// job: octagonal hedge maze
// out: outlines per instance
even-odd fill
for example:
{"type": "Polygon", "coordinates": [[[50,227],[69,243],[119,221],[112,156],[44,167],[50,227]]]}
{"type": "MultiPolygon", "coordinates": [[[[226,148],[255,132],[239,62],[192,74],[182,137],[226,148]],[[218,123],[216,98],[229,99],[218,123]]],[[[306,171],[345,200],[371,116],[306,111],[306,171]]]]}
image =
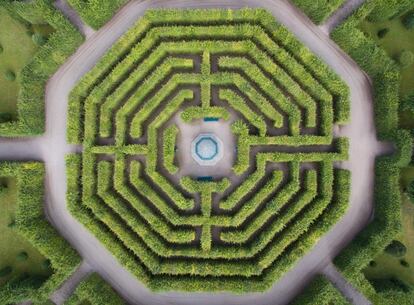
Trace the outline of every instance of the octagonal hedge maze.
{"type": "Polygon", "coordinates": [[[240,292],[266,290],[313,247],[346,210],[349,193],[349,173],[334,165],[347,158],[347,140],[333,137],[333,124],[346,124],[349,115],[348,88],[326,66],[263,9],[243,9],[239,10],[152,10],[147,12],[129,32],[124,35],[102,59],[81,81],[71,94],[68,133],[69,142],[83,145],[83,154],[68,156],[68,200],[71,211],[138,279],[154,290],[172,290],[203,291],[226,290],[240,292]],[[237,143],[231,176],[205,180],[181,175],[176,143],[180,133],[176,120],[197,124],[204,117],[232,120],[232,131],[237,143]]]}

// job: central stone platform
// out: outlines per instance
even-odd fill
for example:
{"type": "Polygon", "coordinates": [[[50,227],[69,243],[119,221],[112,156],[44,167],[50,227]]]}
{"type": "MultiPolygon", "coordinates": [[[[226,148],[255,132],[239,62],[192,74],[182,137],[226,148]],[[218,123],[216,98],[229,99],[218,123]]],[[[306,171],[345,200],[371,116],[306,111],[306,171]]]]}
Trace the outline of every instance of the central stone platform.
{"type": "Polygon", "coordinates": [[[199,164],[203,166],[213,166],[217,164],[221,160],[223,156],[223,144],[221,140],[212,133],[205,133],[199,135],[193,140],[191,148],[191,153],[194,160],[199,164]]]}

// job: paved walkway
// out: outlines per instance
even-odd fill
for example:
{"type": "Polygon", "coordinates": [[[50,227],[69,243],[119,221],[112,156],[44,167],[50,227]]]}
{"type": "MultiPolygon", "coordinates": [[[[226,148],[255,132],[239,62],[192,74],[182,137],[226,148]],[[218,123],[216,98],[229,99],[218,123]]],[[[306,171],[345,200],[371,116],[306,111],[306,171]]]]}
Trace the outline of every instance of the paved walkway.
{"type": "Polygon", "coordinates": [[[18,141],[12,150],[10,141],[0,140],[0,159],[13,159],[17,156],[25,160],[32,157],[46,162],[46,213],[60,233],[76,248],[89,265],[100,274],[131,304],[160,305],[168,304],[181,305],[190,304],[205,305],[280,304],[286,304],[303,289],[314,274],[320,273],[331,260],[368,222],[373,210],[374,161],[378,154],[390,151],[390,147],[377,143],[373,116],[371,86],[369,80],[356,64],[333,43],[325,33],[287,1],[283,0],[227,0],[223,6],[223,1],[213,0],[198,1],[192,0],[147,0],[143,1],[132,1],[122,9],[111,21],[98,31],[90,36],[71,58],[65,63],[49,81],[46,90],[46,134],[34,141],[18,141]],[[259,294],[253,293],[239,296],[228,293],[169,293],[155,294],[150,291],[120,265],[95,237],[73,218],[67,210],[65,202],[66,182],[64,157],[67,152],[79,152],[79,148],[68,145],[65,139],[67,98],[70,91],[84,74],[89,71],[118,38],[140,17],[147,8],[160,6],[167,7],[221,7],[238,8],[248,6],[259,6],[267,8],[284,25],[346,81],[351,89],[351,124],[338,129],[338,135],[350,137],[350,160],[339,164],[352,171],[351,199],[348,212],[338,224],[325,236],[319,242],[315,248],[300,260],[298,264],[267,292],[259,294]]]}
{"type": "Polygon", "coordinates": [[[326,278],[330,280],[333,284],[347,299],[349,301],[353,304],[358,305],[372,305],[372,303],[362,294],[358,291],[350,284],[346,280],[342,275],[335,267],[331,262],[322,271],[326,278]]]}
{"type": "Polygon", "coordinates": [[[343,22],[349,16],[365,2],[367,0],[347,0],[344,4],[327,19],[320,27],[323,32],[327,33],[331,33],[333,29],[343,22]]]}

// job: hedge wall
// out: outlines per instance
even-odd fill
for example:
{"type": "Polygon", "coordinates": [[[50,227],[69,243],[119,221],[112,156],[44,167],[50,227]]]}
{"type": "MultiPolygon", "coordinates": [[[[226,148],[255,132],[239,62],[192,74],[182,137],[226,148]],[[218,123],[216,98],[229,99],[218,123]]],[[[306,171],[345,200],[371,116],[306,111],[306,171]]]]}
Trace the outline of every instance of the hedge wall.
{"type": "Polygon", "coordinates": [[[18,2],[0,2],[0,5],[6,6],[8,10],[13,11],[22,18],[34,21],[39,21],[39,14],[41,18],[56,30],[34,56],[32,60],[21,70],[19,79],[20,89],[17,105],[18,117],[17,121],[8,122],[0,124],[0,136],[10,137],[39,135],[43,133],[45,128],[45,107],[44,103],[45,93],[45,87],[48,80],[56,71],[77,48],[82,43],[83,39],[81,35],[77,30],[61,13],[54,8],[52,0],[35,0],[31,2],[23,4],[18,2]],[[28,16],[28,11],[32,12],[28,16]],[[30,8],[25,7],[27,4],[30,8]]]}
{"type": "Polygon", "coordinates": [[[46,282],[40,283],[32,278],[27,278],[17,279],[8,283],[0,288],[0,304],[17,303],[29,299],[35,302],[41,302],[46,300],[50,295],[54,291],[77,269],[81,261],[80,257],[49,223],[45,218],[43,207],[44,207],[44,166],[40,163],[0,163],[0,176],[5,177],[9,176],[17,178],[17,185],[18,189],[16,213],[16,227],[17,233],[21,235],[26,239],[45,257],[50,260],[54,273],[46,282]]]}
{"type": "Polygon", "coordinates": [[[335,11],[346,1],[344,0],[321,0],[317,1],[313,0],[291,0],[294,4],[304,11],[305,14],[313,21],[318,24],[322,23],[335,11]]]}
{"type": "Polygon", "coordinates": [[[98,29],[111,19],[118,9],[124,5],[128,0],[110,0],[105,1],[101,0],[68,0],[68,3],[78,12],[81,17],[83,21],[95,29],[98,29]]]}
{"type": "Polygon", "coordinates": [[[94,305],[124,305],[125,301],[97,274],[92,274],[82,281],[68,300],[63,305],[79,305],[83,304],[87,302],[94,305]]]}
{"type": "MultiPolygon", "coordinates": [[[[374,219],[335,260],[335,264],[347,279],[351,283],[362,292],[375,304],[390,304],[391,300],[386,299],[384,295],[378,294],[364,277],[360,270],[366,267],[371,260],[384,250],[384,249],[400,231],[401,223],[401,201],[399,180],[401,168],[408,165],[411,158],[412,146],[412,139],[409,132],[398,128],[399,91],[400,75],[396,63],[388,57],[384,50],[377,46],[375,42],[365,36],[358,28],[359,21],[367,17],[376,15],[388,1],[373,0],[368,1],[343,24],[334,30],[332,36],[339,46],[351,56],[372,79],[374,91],[375,118],[378,136],[381,140],[395,142],[396,152],[393,156],[378,157],[375,168],[375,208],[374,219]]],[[[401,1],[398,6],[393,7],[394,11],[398,11],[406,5],[401,1]]]]}
{"type": "Polygon", "coordinates": [[[328,279],[321,275],[317,275],[312,281],[299,296],[296,297],[289,305],[312,305],[316,304],[321,305],[329,305],[333,304],[338,305],[352,305],[333,285],[328,279]]]}

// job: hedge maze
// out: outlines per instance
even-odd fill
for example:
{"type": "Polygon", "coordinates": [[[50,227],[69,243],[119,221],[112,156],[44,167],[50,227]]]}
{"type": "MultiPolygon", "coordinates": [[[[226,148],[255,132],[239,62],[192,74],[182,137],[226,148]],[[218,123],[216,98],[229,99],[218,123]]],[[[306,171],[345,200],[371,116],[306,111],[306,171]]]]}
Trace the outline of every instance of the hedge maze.
{"type": "Polygon", "coordinates": [[[349,114],[348,89],[328,68],[283,27],[276,23],[273,16],[261,9],[237,10],[150,10],[114,46],[80,82],[70,96],[68,136],[70,142],[83,145],[83,154],[68,156],[68,201],[72,213],[93,232],[124,265],[151,289],[199,291],[227,290],[238,292],[265,290],[293,266],[345,212],[349,194],[349,173],[335,165],[347,158],[347,140],[333,137],[334,124],[347,124],[349,114]],[[203,180],[180,174],[177,144],[181,132],[176,120],[195,124],[206,116],[232,121],[232,131],[237,143],[231,176],[203,180]]]}

